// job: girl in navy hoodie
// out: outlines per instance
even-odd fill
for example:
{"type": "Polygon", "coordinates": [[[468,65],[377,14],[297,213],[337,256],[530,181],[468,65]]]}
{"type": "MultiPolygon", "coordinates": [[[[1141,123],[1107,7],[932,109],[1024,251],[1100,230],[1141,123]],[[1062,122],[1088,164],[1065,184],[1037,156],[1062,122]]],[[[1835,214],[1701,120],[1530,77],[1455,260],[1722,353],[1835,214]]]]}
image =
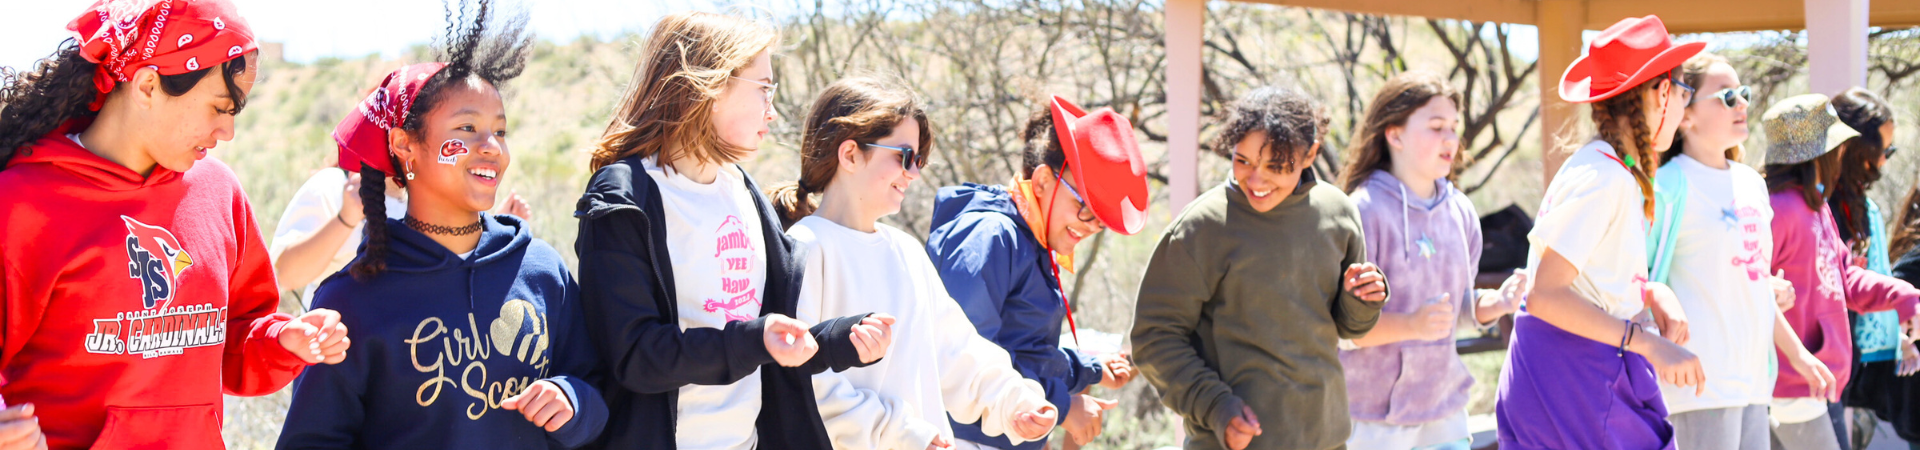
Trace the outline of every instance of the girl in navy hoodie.
{"type": "Polygon", "coordinates": [[[383,219],[385,174],[398,169],[398,179],[409,191],[406,218],[369,221],[362,253],[348,268],[324,281],[315,293],[314,307],[338,309],[358,350],[338,365],[306,372],[295,384],[292,403],[278,446],[284,448],[573,448],[594,440],[606,422],[606,407],[592,382],[598,372],[594,348],[585,336],[578,289],[558,253],[546,243],[532,238],[522,218],[485,213],[494,206],[499,179],[512,161],[505,143],[507,122],[497,84],[519,75],[525,60],[524,20],[509,21],[504,31],[488,34],[489,1],[482,0],[471,23],[451,30],[445,62],[410,65],[395,72],[335,129],[342,164],[361,173],[364,216],[383,219]]]}

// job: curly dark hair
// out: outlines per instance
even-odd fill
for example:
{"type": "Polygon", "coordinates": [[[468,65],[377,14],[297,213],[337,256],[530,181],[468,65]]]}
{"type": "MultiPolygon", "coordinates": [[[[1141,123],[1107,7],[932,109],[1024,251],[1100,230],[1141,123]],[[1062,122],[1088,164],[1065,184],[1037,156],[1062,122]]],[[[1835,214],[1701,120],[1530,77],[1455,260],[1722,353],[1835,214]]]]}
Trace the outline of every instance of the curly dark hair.
{"type": "MultiPolygon", "coordinates": [[[[79,53],[80,47],[76,40],[69,38],[50,57],[37,61],[31,70],[23,71],[10,67],[0,68],[0,171],[22,149],[70,120],[95,116],[99,113],[88,108],[97,93],[92,80],[98,64],[88,61],[79,53]]],[[[223,74],[225,86],[235,105],[232,114],[238,114],[246,104],[245,91],[238,86],[236,79],[246,71],[254,51],[214,66],[183,74],[159,76],[160,86],[167,95],[178,96],[185,95],[205,77],[217,69],[223,74]]]]}
{"type": "MultiPolygon", "coordinates": [[[[532,37],[526,30],[527,18],[523,11],[515,11],[499,23],[494,23],[494,1],[480,0],[474,6],[463,0],[455,7],[449,6],[446,13],[448,24],[445,40],[436,51],[436,59],[448,65],[423,84],[399,129],[411,135],[420,134],[425,125],[425,116],[443,100],[445,88],[472,78],[498,87],[524,72],[532,37]]],[[[366,219],[365,252],[348,270],[352,276],[364,281],[385,271],[389,237],[386,223],[385,192],[387,174],[367,165],[361,165],[362,185],[359,191],[366,219]]],[[[396,157],[389,154],[392,168],[403,166],[396,157]]],[[[405,178],[397,178],[396,183],[405,187],[405,178]]]]}
{"type": "Polygon", "coordinates": [[[1880,127],[1894,121],[1892,107],[1879,96],[1863,88],[1854,87],[1832,98],[1831,103],[1842,122],[1861,135],[1844,141],[1838,179],[1830,186],[1833,191],[1828,201],[1841,237],[1851,245],[1856,253],[1864,254],[1870,235],[1870,221],[1866,211],[1867,193],[1883,175],[1880,161],[1885,155],[1886,143],[1882,142],[1880,127]]]}
{"type": "Polygon", "coordinates": [[[1228,108],[1227,117],[1222,123],[1222,130],[1208,143],[1211,150],[1221,157],[1231,159],[1234,147],[1254,132],[1264,132],[1266,136],[1264,147],[1269,149],[1270,161],[1279,163],[1284,171],[1293,171],[1298,163],[1312,164],[1304,158],[1324,136],[1327,131],[1330,120],[1319,102],[1297,88],[1268,86],[1256,89],[1233,102],[1228,108]]]}

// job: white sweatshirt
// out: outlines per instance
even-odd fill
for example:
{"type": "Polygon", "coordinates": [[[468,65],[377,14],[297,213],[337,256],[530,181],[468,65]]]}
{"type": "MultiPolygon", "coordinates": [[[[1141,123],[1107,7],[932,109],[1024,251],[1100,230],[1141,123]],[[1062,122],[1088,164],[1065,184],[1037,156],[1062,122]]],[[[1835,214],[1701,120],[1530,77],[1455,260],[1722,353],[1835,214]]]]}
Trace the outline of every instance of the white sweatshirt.
{"type": "MultiPolygon", "coordinates": [[[[981,422],[987,435],[1009,434],[1018,413],[1048,405],[1041,386],[1014,370],[1008,352],[980,336],[961,308],[948,295],[919,240],[895,228],[877,223],[875,234],[857,231],[811,215],[798,222],[786,232],[796,240],[806,268],[797,311],[798,319],[811,323],[827,318],[866,313],[887,313],[899,319],[892,329],[894,340],[885,358],[871,366],[815,375],[812,380],[817,403],[835,449],[925,449],[937,434],[953,440],[948,417],[963,423],[981,422]]],[[[1015,444],[1027,441],[1017,436],[1009,436],[1015,444]]]]}

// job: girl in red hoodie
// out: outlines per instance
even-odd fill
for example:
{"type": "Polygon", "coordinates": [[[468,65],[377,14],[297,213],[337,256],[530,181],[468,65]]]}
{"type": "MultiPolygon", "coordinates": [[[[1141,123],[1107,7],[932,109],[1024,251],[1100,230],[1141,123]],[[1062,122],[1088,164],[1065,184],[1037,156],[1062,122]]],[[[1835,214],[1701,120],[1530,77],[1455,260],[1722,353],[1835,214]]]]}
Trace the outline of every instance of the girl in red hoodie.
{"type": "Polygon", "coordinates": [[[107,1],[97,2],[67,26],[75,36],[30,72],[9,74],[0,95],[0,192],[10,193],[0,204],[0,379],[0,395],[11,408],[0,412],[0,448],[221,447],[221,394],[264,395],[284,387],[308,364],[340,362],[349,344],[334,312],[319,309],[297,318],[275,313],[279,292],[248,202],[230,168],[207,155],[210,148],[233,137],[234,121],[256,76],[251,57],[257,45],[246,23],[226,0],[107,1]]]}

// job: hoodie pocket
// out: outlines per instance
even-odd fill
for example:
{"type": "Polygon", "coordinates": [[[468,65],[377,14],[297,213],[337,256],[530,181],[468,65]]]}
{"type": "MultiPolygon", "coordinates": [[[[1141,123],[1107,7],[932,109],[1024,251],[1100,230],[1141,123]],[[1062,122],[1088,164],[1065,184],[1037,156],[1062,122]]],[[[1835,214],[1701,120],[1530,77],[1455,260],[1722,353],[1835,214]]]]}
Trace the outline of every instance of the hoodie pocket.
{"type": "Polygon", "coordinates": [[[1455,412],[1449,403],[1464,399],[1465,392],[1462,386],[1468,386],[1470,375],[1450,344],[1445,347],[1426,345],[1422,346],[1407,346],[1400,348],[1401,364],[1399,376],[1391,390],[1389,402],[1389,411],[1384,420],[1389,423],[1407,425],[1424,423],[1442,418],[1455,412]]]}
{"type": "Polygon", "coordinates": [[[217,449],[225,447],[219,430],[220,415],[217,404],[182,406],[136,407],[109,406],[103,430],[91,449],[217,449]]]}

